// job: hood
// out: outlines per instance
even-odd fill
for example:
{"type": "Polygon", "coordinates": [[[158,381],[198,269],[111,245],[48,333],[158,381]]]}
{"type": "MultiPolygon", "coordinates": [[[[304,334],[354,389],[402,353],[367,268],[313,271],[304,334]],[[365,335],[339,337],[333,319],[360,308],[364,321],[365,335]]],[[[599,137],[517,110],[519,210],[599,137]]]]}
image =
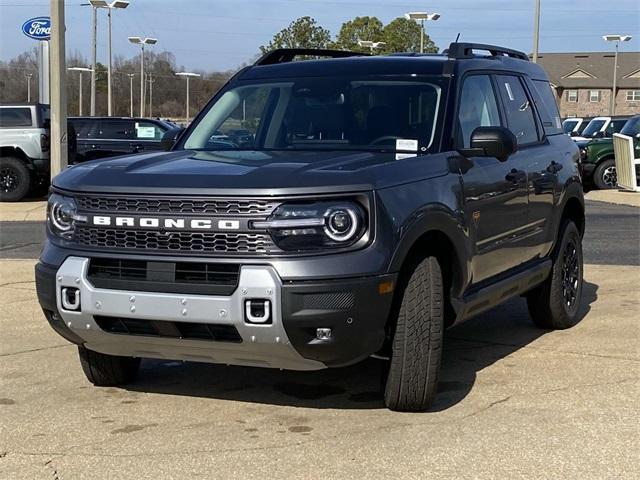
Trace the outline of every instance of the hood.
{"type": "Polygon", "coordinates": [[[120,157],[108,160],[97,160],[70,167],[55,178],[52,184],[58,188],[71,191],[137,193],[245,195],[274,195],[345,192],[365,191],[407,181],[408,176],[415,179],[418,170],[422,178],[442,175],[445,162],[424,162],[425,156],[418,156],[397,161],[394,153],[330,151],[232,151],[200,152],[184,150],[120,157]],[[398,162],[409,163],[420,162],[421,168],[397,168],[398,162]]]}

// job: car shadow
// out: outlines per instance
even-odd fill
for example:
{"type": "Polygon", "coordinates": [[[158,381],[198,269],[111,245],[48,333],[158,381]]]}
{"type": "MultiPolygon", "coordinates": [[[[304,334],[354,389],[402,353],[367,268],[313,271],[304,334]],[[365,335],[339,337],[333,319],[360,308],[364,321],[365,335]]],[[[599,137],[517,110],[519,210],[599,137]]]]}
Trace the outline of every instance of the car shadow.
{"type": "MultiPolygon", "coordinates": [[[[354,366],[319,371],[303,372],[158,360],[144,360],[138,381],[124,388],[133,391],[178,395],[265,404],[323,409],[384,409],[381,378],[386,361],[371,358],[354,366]]],[[[446,331],[438,395],[430,411],[443,411],[461,401],[472,390],[478,372],[533,342],[548,332],[532,325],[524,298],[515,298],[502,305],[446,331]]],[[[585,281],[580,316],[582,321],[597,298],[598,285],[585,281]]]]}

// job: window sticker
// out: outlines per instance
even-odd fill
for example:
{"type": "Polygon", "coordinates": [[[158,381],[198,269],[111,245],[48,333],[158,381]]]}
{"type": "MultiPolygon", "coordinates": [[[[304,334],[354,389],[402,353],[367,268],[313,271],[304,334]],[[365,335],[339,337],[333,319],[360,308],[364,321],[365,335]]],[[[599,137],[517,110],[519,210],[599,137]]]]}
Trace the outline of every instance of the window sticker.
{"type": "Polygon", "coordinates": [[[505,82],[505,87],[510,101],[514,101],[515,99],[515,98],[511,89],[511,87],[509,83],[507,82],[505,82]]]}
{"type": "Polygon", "coordinates": [[[418,155],[415,153],[396,153],[395,155],[395,159],[398,160],[400,160],[408,158],[416,157],[418,155]]]}
{"type": "Polygon", "coordinates": [[[136,123],[136,136],[139,138],[151,138],[151,139],[155,138],[155,127],[151,126],[150,127],[140,126],[136,123]]]}
{"type": "Polygon", "coordinates": [[[414,139],[396,139],[396,150],[399,151],[417,152],[418,148],[418,140],[414,139]]]}

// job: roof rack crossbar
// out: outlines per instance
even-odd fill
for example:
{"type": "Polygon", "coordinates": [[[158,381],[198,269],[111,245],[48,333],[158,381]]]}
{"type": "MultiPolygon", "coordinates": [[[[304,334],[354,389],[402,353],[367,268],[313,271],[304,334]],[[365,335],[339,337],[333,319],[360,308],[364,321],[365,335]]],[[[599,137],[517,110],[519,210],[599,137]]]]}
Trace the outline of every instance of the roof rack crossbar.
{"type": "Polygon", "coordinates": [[[457,59],[472,58],[474,57],[473,50],[479,50],[488,51],[493,57],[506,56],[523,60],[529,61],[529,58],[527,54],[523,52],[499,46],[473,43],[460,43],[452,42],[446,52],[449,58],[457,59]]]}
{"type": "Polygon", "coordinates": [[[253,64],[257,66],[268,65],[283,63],[287,63],[293,61],[296,56],[311,56],[333,58],[341,58],[357,56],[369,56],[369,54],[358,52],[335,50],[321,49],[293,48],[287,49],[277,49],[267,52],[253,64]]]}

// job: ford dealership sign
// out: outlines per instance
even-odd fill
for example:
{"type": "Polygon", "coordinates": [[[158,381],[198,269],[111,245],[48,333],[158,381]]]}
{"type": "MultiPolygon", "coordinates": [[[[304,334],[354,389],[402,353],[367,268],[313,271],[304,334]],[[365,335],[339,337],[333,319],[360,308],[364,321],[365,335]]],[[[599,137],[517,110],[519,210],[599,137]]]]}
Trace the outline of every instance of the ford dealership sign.
{"type": "Polygon", "coordinates": [[[38,40],[49,40],[51,32],[51,22],[49,17],[36,17],[26,21],[22,26],[22,30],[25,35],[33,39],[38,40]]]}

